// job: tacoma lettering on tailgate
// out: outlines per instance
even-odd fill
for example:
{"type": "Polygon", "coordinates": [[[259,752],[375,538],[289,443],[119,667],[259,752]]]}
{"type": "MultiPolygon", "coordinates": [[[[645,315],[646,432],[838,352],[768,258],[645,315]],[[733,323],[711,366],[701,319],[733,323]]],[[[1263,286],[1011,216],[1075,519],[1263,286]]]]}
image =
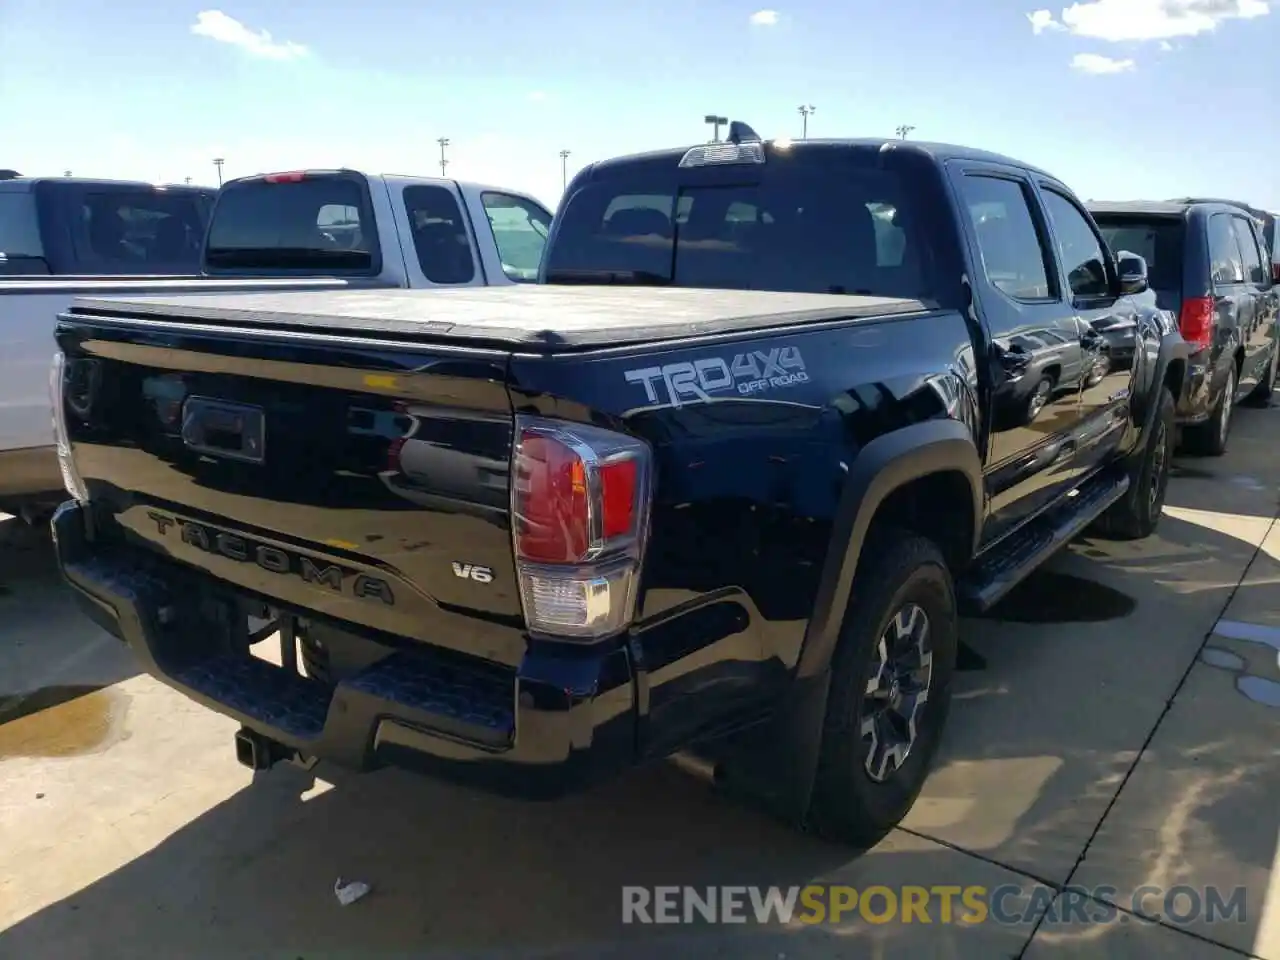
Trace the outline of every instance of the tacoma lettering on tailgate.
{"type": "Polygon", "coordinates": [[[251,563],[268,572],[297,577],[308,583],[357,598],[380,601],[393,606],[395,601],[390,585],[383,579],[354,571],[335,564],[314,561],[310,557],[191,521],[148,510],[148,517],[156,524],[157,530],[163,536],[178,535],[183,542],[200,550],[240,562],[251,563]]]}

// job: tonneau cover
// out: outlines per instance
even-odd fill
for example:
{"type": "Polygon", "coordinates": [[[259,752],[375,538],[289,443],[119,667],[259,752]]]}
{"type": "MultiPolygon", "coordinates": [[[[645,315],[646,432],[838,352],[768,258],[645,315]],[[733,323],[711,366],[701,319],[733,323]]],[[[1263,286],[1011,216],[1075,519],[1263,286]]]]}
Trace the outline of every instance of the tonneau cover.
{"type": "Polygon", "coordinates": [[[121,298],[77,297],[69,314],[163,320],[177,319],[215,325],[268,328],[388,339],[445,338],[543,352],[615,346],[725,332],[740,332],[783,325],[917,313],[936,309],[936,305],[914,300],[865,296],[680,288],[589,286],[518,285],[444,290],[331,290],[121,298]]]}

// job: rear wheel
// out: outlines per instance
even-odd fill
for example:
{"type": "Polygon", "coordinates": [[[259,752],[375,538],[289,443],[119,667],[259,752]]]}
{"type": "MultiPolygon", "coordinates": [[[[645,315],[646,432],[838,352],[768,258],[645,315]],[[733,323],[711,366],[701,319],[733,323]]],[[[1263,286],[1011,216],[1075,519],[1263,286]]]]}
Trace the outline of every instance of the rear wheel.
{"type": "Polygon", "coordinates": [[[1184,444],[1189,452],[1203,456],[1222,456],[1225,452],[1230,429],[1237,378],[1235,366],[1233,362],[1227,373],[1227,379],[1221,394],[1209,418],[1205,423],[1187,427],[1184,432],[1184,444]]]}
{"type": "Polygon", "coordinates": [[[833,662],[831,683],[816,781],[810,809],[810,820],[817,834],[865,850],[875,845],[906,816],[923,786],[946,720],[958,641],[958,618],[952,579],[941,553],[935,543],[906,531],[889,531],[867,548],[876,551],[875,562],[858,575],[833,662]]]}
{"type": "Polygon", "coordinates": [[[1175,401],[1169,389],[1161,389],[1158,408],[1147,439],[1140,453],[1131,463],[1129,472],[1130,486],[1125,496],[1103,514],[1097,525],[1099,535],[1107,539],[1123,540],[1142,539],[1154,533],[1162,514],[1175,444],[1175,401]]]}

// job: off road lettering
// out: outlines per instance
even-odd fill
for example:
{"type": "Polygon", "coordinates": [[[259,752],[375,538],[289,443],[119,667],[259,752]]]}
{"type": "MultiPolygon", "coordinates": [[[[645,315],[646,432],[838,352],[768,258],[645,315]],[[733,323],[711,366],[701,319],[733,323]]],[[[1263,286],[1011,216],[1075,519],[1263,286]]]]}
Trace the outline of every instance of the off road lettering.
{"type": "Polygon", "coordinates": [[[734,392],[744,396],[771,389],[790,387],[810,381],[803,359],[797,347],[789,346],[735,354],[729,359],[722,357],[705,357],[692,360],[625,371],[624,376],[628,383],[643,386],[648,403],[679,408],[689,402],[710,401],[718,394],[734,392]]]}

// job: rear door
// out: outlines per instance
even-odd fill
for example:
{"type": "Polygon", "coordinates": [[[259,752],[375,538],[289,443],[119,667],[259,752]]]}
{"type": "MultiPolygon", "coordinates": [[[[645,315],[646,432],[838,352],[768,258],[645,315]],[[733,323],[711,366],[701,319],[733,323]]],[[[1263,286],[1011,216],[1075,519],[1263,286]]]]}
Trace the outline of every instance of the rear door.
{"type": "Polygon", "coordinates": [[[1215,391],[1224,383],[1229,361],[1241,364],[1237,392],[1256,386],[1256,377],[1249,364],[1244,363],[1253,315],[1253,291],[1246,280],[1241,249],[1234,226],[1234,214],[1226,212],[1214,212],[1207,219],[1207,232],[1211,278],[1216,324],[1213,357],[1215,391]]]}
{"type": "Polygon", "coordinates": [[[982,311],[992,339],[993,390],[986,480],[992,508],[987,538],[1003,535],[1064,494],[1079,478],[1075,436],[1081,420],[1082,347],[1080,323],[1061,278],[1045,214],[1024,171],[990,164],[967,163],[950,167],[950,174],[967,216],[961,218],[973,251],[972,262],[983,265],[983,275],[976,277],[982,311]]]}

